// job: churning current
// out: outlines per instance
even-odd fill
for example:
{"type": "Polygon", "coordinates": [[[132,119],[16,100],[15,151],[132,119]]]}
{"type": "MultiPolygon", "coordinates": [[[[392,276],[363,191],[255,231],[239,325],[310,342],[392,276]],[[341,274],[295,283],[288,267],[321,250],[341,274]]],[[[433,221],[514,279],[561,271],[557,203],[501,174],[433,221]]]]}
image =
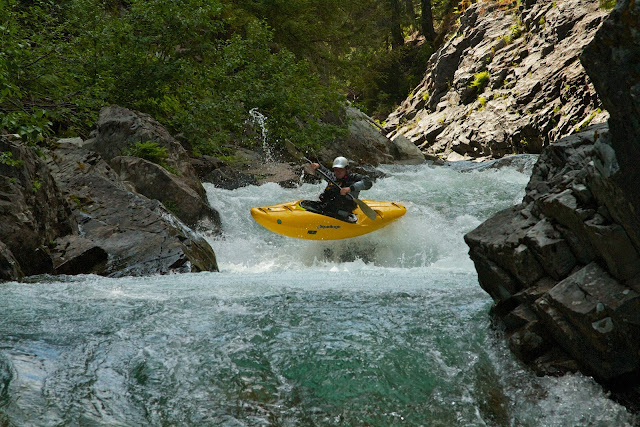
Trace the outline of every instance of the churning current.
{"type": "Polygon", "coordinates": [[[388,166],[373,188],[361,194],[362,199],[401,201],[407,208],[407,215],[379,232],[344,241],[321,242],[290,239],[267,231],[253,221],[248,208],[318,196],[323,185],[304,184],[292,190],[269,184],[229,191],[206,185],[210,202],[222,215],[224,236],[209,239],[217,255],[221,272],[115,279],[94,276],[40,277],[24,283],[0,283],[0,425],[74,425],[91,426],[174,425],[240,426],[383,426],[406,425],[443,426],[520,426],[631,425],[635,420],[591,379],[582,375],[538,378],[513,358],[500,334],[492,329],[487,315],[492,301],[480,288],[462,236],[493,214],[522,200],[534,158],[522,156],[506,168],[478,167],[463,163],[454,167],[388,166]]]}

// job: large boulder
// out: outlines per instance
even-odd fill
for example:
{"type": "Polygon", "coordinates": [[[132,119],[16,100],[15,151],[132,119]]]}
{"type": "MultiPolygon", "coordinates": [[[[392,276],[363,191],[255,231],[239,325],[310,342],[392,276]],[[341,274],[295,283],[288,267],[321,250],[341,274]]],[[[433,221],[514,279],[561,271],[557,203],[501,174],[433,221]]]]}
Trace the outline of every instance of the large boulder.
{"type": "Polygon", "coordinates": [[[425,162],[425,156],[417,146],[407,138],[402,135],[396,135],[391,141],[391,151],[395,158],[395,163],[402,164],[421,164],[425,162]]]}
{"type": "Polygon", "coordinates": [[[543,152],[535,167],[522,204],[500,212],[464,236],[478,273],[479,283],[495,301],[493,313],[502,322],[514,352],[542,373],[559,373],[578,369],[613,387],[640,375],[640,243],[634,239],[640,229],[633,214],[637,209],[617,182],[622,179],[606,124],[599,125],[581,133],[562,139],[543,152]]]}
{"type": "Polygon", "coordinates": [[[606,121],[608,113],[601,111],[596,92],[579,60],[579,55],[592,38],[606,14],[596,2],[589,0],[523,1],[521,8],[498,2],[478,2],[471,5],[462,16],[458,30],[430,59],[424,79],[398,109],[387,117],[384,128],[391,140],[402,134],[429,155],[436,155],[447,160],[496,158],[515,153],[538,153],[552,141],[583,129],[588,125],[606,121]]]}
{"type": "Polygon", "coordinates": [[[73,217],[78,224],[76,231],[56,239],[52,248],[53,272],[59,274],[71,274],[90,273],[114,277],[129,275],[163,274],[173,272],[218,271],[214,252],[206,241],[186,226],[160,203],[131,190],[131,184],[120,179],[119,175],[96,153],[64,143],[51,156],[49,164],[54,176],[73,207],[73,217]]]}
{"type": "Polygon", "coordinates": [[[121,179],[132,185],[135,191],[149,198],[161,201],[165,207],[190,226],[197,226],[201,229],[210,231],[214,233],[218,232],[221,224],[219,215],[194,188],[189,186],[186,181],[159,165],[138,157],[124,156],[113,157],[110,163],[121,179]]]}
{"type": "Polygon", "coordinates": [[[365,114],[354,107],[349,106],[346,110],[346,114],[348,122],[348,133],[346,137],[338,139],[324,146],[319,153],[319,158],[326,161],[330,161],[339,156],[343,156],[358,164],[365,165],[375,165],[387,163],[394,163],[394,156],[391,151],[392,143],[384,134],[377,124],[365,114]]]}
{"type": "Polygon", "coordinates": [[[190,160],[188,153],[176,139],[171,136],[167,130],[154,119],[148,115],[117,106],[108,106],[101,109],[96,128],[92,133],[91,138],[83,144],[84,148],[99,153],[106,162],[117,171],[122,179],[128,181],[138,193],[162,202],[168,207],[182,220],[190,226],[204,225],[213,233],[219,232],[220,226],[219,214],[208,205],[205,191],[190,160]],[[147,161],[133,159],[128,156],[135,143],[154,143],[165,149],[168,156],[160,166],[147,161]]]}
{"type": "MultiPolygon", "coordinates": [[[[640,157],[640,74],[638,70],[640,66],[640,3],[619,0],[617,5],[596,35],[594,41],[589,44],[582,55],[581,59],[595,86],[604,106],[612,114],[609,123],[611,138],[611,144],[615,152],[615,160],[619,164],[621,173],[612,178],[636,209],[627,213],[631,215],[624,218],[624,222],[634,224],[633,230],[627,230],[637,247],[640,243],[640,213],[640,170],[636,162],[640,157]]],[[[615,215],[625,215],[622,211],[615,215]]]]}

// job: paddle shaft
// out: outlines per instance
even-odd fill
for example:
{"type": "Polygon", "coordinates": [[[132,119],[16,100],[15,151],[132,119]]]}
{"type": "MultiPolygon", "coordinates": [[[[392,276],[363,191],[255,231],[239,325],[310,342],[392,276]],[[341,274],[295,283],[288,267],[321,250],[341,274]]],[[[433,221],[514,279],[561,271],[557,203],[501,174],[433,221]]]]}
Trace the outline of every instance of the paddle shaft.
{"type": "MultiPolygon", "coordinates": [[[[352,199],[361,209],[365,214],[368,217],[372,220],[376,220],[377,216],[376,212],[365,203],[361,200],[355,197],[349,193],[345,194],[352,199]]],[[[338,188],[341,188],[339,184],[323,171],[318,168],[317,170],[326,180],[334,185],[338,188]]],[[[305,160],[311,164],[315,163],[308,158],[304,157],[305,160]]]]}

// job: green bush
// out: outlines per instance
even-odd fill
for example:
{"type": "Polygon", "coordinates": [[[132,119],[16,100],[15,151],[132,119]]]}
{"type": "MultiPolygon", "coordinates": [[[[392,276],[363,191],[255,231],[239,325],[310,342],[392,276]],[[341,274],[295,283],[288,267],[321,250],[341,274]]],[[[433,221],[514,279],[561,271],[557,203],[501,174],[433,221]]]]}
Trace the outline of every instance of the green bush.
{"type": "Polygon", "coordinates": [[[506,43],[509,44],[514,40],[518,39],[522,34],[523,31],[520,19],[519,18],[517,22],[510,27],[509,35],[508,33],[504,38],[506,43]]]}
{"type": "Polygon", "coordinates": [[[18,167],[23,165],[24,161],[22,160],[17,160],[13,159],[13,153],[8,151],[0,151],[0,164],[2,164],[13,167],[18,167]]]}
{"type": "Polygon", "coordinates": [[[144,159],[157,164],[162,165],[168,157],[167,148],[161,146],[156,142],[147,141],[145,142],[139,142],[132,145],[125,151],[125,154],[130,156],[137,157],[144,159]]]}
{"type": "Polygon", "coordinates": [[[602,9],[609,10],[614,8],[617,2],[617,0],[600,0],[599,3],[599,7],[602,9]]]}
{"type": "MultiPolygon", "coordinates": [[[[235,0],[0,0],[0,131],[19,134],[31,144],[43,144],[53,136],[79,136],[87,138],[102,106],[113,104],[147,113],[164,125],[173,134],[182,134],[199,154],[224,154],[229,146],[252,144],[243,133],[250,111],[255,108],[267,118],[271,146],[276,148],[288,140],[299,147],[315,149],[346,134],[348,126],[342,114],[347,98],[363,106],[368,113],[382,119],[424,78],[424,68],[434,48],[431,42],[389,47],[389,2],[385,0],[298,0],[276,1],[235,0]]],[[[415,11],[407,7],[405,3],[402,29],[410,34],[417,23],[415,11]]],[[[433,1],[434,13],[442,17],[450,12],[451,1],[433,1]]]]}
{"type": "Polygon", "coordinates": [[[477,93],[481,93],[490,81],[490,75],[488,71],[485,71],[474,74],[474,78],[469,85],[470,88],[476,89],[477,93]]]}
{"type": "Polygon", "coordinates": [[[0,37],[3,41],[0,53],[0,129],[10,133],[18,133],[26,140],[41,144],[51,136],[87,136],[101,107],[113,104],[150,114],[175,134],[182,133],[198,153],[220,153],[227,144],[243,144],[243,129],[251,109],[256,108],[267,117],[273,146],[287,139],[300,146],[318,146],[346,131],[346,125],[330,124],[322,118],[338,112],[346,100],[334,82],[321,80],[308,63],[281,46],[274,48],[273,31],[264,22],[241,11],[231,2],[224,0],[160,0],[149,2],[145,0],[112,1],[88,0],[34,1],[5,0],[0,8],[0,37]]]}

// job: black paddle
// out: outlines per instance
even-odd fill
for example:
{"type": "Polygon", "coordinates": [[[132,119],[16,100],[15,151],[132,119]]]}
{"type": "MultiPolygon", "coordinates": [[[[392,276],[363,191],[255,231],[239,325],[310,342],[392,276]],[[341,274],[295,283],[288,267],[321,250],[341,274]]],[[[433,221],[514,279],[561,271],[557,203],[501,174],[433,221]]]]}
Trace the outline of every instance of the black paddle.
{"type": "MultiPolygon", "coordinates": [[[[365,214],[368,218],[372,220],[376,220],[377,216],[376,212],[365,203],[361,200],[355,197],[349,193],[347,193],[346,196],[350,197],[360,208],[365,214]]],[[[320,169],[316,169],[326,180],[334,185],[338,188],[340,187],[333,179],[320,169]]],[[[315,163],[305,157],[303,158],[311,164],[315,163]]]]}

